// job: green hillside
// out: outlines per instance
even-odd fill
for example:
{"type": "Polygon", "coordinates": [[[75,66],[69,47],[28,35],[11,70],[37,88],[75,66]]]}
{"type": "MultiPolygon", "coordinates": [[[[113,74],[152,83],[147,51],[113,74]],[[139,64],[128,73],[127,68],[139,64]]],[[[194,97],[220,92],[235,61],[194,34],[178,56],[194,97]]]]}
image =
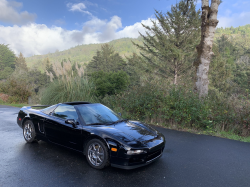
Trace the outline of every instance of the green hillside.
{"type": "Polygon", "coordinates": [[[217,35],[226,34],[230,35],[235,34],[247,35],[250,36],[250,24],[248,24],[244,26],[240,26],[235,28],[231,26],[232,27],[224,28],[218,28],[216,29],[216,33],[217,35]]]}
{"type": "MultiPolygon", "coordinates": [[[[76,62],[80,64],[85,64],[89,62],[96,53],[97,50],[101,49],[101,45],[104,45],[102,44],[90,44],[86,45],[79,45],[64,51],[56,52],[43,55],[36,55],[31,57],[27,57],[26,60],[27,65],[29,68],[36,67],[41,70],[42,70],[42,63],[44,59],[49,58],[50,62],[55,63],[61,62],[63,59],[67,59],[70,58],[71,62],[76,62]]],[[[108,44],[113,45],[114,48],[122,57],[129,56],[133,53],[137,53],[139,52],[137,48],[132,44],[131,40],[132,40],[137,43],[142,43],[142,42],[141,38],[134,39],[130,38],[121,38],[123,39],[119,39],[108,42],[108,44]]]]}
{"type": "Polygon", "coordinates": [[[229,40],[235,47],[239,48],[239,46],[243,47],[244,45],[245,50],[248,50],[250,46],[250,24],[248,24],[244,26],[235,27],[237,28],[232,27],[224,28],[217,28],[216,31],[215,36],[215,40],[219,39],[222,35],[226,36],[229,40]]]}

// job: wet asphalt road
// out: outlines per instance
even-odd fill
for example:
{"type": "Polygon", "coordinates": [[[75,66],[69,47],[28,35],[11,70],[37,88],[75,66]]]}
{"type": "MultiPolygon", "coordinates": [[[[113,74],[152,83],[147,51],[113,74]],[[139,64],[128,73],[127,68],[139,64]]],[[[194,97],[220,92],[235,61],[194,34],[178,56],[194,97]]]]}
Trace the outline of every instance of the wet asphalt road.
{"type": "Polygon", "coordinates": [[[186,132],[180,132],[161,128],[157,128],[165,135],[167,144],[162,157],[157,161],[147,166],[133,170],[125,170],[109,167],[103,170],[96,170],[91,168],[82,154],[48,143],[41,141],[39,143],[27,144],[24,140],[22,134],[22,130],[16,123],[16,119],[19,108],[9,107],[0,105],[0,187],[56,186],[90,186],[131,186],[144,186],[142,187],[153,186],[189,186],[194,187],[199,186],[203,187],[210,186],[214,187],[218,186],[233,187],[250,186],[250,143],[246,143],[214,137],[202,135],[197,135],[186,132]]]}

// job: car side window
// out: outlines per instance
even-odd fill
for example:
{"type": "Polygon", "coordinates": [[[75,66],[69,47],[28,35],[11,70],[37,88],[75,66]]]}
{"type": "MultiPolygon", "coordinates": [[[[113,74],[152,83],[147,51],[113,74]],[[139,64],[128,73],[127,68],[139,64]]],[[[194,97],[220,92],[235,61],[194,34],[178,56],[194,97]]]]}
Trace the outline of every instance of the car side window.
{"type": "Polygon", "coordinates": [[[58,106],[54,111],[53,115],[60,118],[65,119],[73,119],[77,120],[78,118],[77,112],[76,111],[74,107],[75,106],[64,104],[62,104],[58,106]]]}
{"type": "Polygon", "coordinates": [[[51,106],[41,110],[41,112],[46,113],[44,114],[50,115],[51,111],[52,113],[53,111],[56,107],[58,105],[55,105],[51,106]]]}

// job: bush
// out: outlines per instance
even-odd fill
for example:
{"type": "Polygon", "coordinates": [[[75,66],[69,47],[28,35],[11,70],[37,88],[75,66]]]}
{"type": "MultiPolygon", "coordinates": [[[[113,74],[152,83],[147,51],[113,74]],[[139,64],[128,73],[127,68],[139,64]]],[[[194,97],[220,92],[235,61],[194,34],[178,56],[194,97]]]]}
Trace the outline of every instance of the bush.
{"type": "Polygon", "coordinates": [[[95,85],[96,89],[95,91],[95,95],[99,97],[99,96],[103,97],[107,94],[108,95],[112,95],[120,93],[120,92],[125,90],[128,87],[129,83],[129,76],[124,71],[112,72],[111,72],[98,71],[91,74],[91,79],[95,85]]]}
{"type": "Polygon", "coordinates": [[[207,104],[211,110],[211,114],[210,118],[214,125],[215,126],[219,127],[222,131],[231,131],[235,133],[240,135],[244,135],[244,136],[249,134],[250,122],[250,106],[249,95],[247,92],[246,96],[238,94],[239,95],[231,95],[229,98],[226,94],[220,93],[215,92],[217,91],[211,90],[210,89],[209,97],[206,99],[208,100],[207,104]]]}
{"type": "Polygon", "coordinates": [[[146,84],[145,86],[133,87],[131,89],[117,95],[105,96],[101,102],[115,110],[123,113],[123,117],[131,119],[140,120],[150,123],[170,124],[177,124],[183,127],[190,127],[198,129],[207,129],[215,131],[229,131],[239,135],[247,136],[250,132],[250,104],[248,96],[237,96],[225,97],[225,95],[210,91],[208,96],[202,100],[199,99],[198,95],[189,89],[178,86],[169,86],[168,89],[162,89],[156,85],[146,84]]]}
{"type": "Polygon", "coordinates": [[[76,77],[72,78],[56,80],[49,85],[43,92],[41,92],[42,96],[41,99],[41,103],[46,105],[50,105],[58,103],[68,102],[77,101],[83,101],[96,102],[98,101],[94,94],[94,83],[90,82],[85,78],[76,77]]]}
{"type": "Polygon", "coordinates": [[[194,94],[190,91],[186,91],[180,87],[176,86],[173,86],[167,91],[159,88],[157,85],[146,84],[145,86],[137,87],[133,87],[129,90],[118,95],[107,96],[101,101],[105,104],[109,106],[117,111],[122,111],[127,118],[138,120],[143,120],[152,123],[169,123],[170,121],[188,126],[192,126],[194,124],[200,128],[206,128],[210,123],[209,116],[210,112],[207,108],[206,104],[199,100],[198,95],[194,94]]]}
{"type": "Polygon", "coordinates": [[[27,103],[28,99],[28,97],[32,94],[30,85],[28,83],[25,79],[20,78],[10,77],[6,82],[2,82],[0,86],[2,92],[7,94],[10,96],[7,101],[7,102],[12,103],[27,103]]]}

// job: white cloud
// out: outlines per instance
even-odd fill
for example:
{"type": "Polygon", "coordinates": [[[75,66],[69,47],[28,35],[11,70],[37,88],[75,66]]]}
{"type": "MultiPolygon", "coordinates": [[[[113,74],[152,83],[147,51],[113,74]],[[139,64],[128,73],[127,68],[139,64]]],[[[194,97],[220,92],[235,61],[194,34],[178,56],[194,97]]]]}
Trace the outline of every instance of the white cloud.
{"type": "Polygon", "coordinates": [[[249,24],[250,16],[250,12],[242,12],[239,14],[234,14],[230,15],[228,14],[225,16],[218,16],[219,24],[218,22],[218,27],[232,27],[230,26],[236,27],[244,25],[249,24]]]}
{"type": "Polygon", "coordinates": [[[122,30],[116,33],[116,38],[128,37],[133,38],[137,38],[139,35],[139,31],[141,34],[145,34],[145,28],[141,25],[143,24],[147,26],[151,26],[153,25],[151,20],[154,20],[155,22],[155,19],[152,19],[148,18],[147,20],[143,20],[140,22],[138,22],[133,25],[127,26],[122,30]]]}
{"type": "Polygon", "coordinates": [[[73,12],[76,11],[84,13],[90,15],[92,15],[89,11],[83,10],[87,8],[86,7],[84,3],[79,3],[75,4],[69,3],[68,2],[67,7],[70,9],[68,10],[73,12]]]}
{"type": "MultiPolygon", "coordinates": [[[[15,25],[6,27],[0,25],[0,43],[9,44],[10,48],[17,54],[21,52],[27,57],[33,55],[45,54],[56,51],[57,49],[61,51],[65,50],[80,44],[101,43],[108,42],[115,39],[126,37],[137,38],[139,35],[139,31],[143,34],[145,34],[144,28],[142,27],[141,23],[138,22],[133,25],[122,28],[121,18],[117,16],[113,16],[110,20],[102,20],[92,16],[92,19],[84,24],[82,30],[66,30],[60,27],[55,26],[49,27],[43,24],[36,24],[34,23],[26,25],[20,26],[15,25]]],[[[150,19],[142,20],[142,23],[146,25],[152,25],[150,19]]]]}
{"type": "Polygon", "coordinates": [[[74,4],[68,3],[67,6],[68,6],[70,11],[79,11],[80,12],[84,10],[82,9],[86,9],[86,6],[82,3],[74,4]]]}
{"type": "Polygon", "coordinates": [[[0,0],[0,21],[6,23],[10,23],[20,25],[26,24],[35,20],[36,16],[36,14],[32,14],[27,12],[28,11],[19,12],[18,9],[20,9],[22,7],[22,3],[16,2],[14,1],[0,0]]]}

